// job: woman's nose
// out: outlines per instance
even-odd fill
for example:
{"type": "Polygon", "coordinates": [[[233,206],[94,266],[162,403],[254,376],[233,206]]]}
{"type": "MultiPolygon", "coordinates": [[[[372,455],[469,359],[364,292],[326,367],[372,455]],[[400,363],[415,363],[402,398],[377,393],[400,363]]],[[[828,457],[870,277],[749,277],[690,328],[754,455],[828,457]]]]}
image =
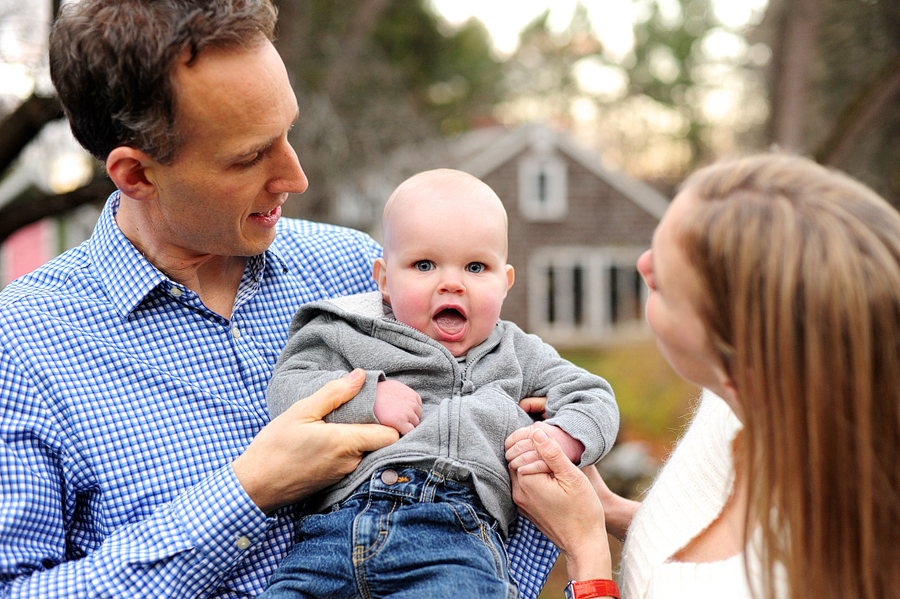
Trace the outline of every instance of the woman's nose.
{"type": "Polygon", "coordinates": [[[652,271],[652,250],[648,249],[641,254],[637,260],[636,267],[639,272],[648,286],[652,287],[651,283],[652,271]]]}

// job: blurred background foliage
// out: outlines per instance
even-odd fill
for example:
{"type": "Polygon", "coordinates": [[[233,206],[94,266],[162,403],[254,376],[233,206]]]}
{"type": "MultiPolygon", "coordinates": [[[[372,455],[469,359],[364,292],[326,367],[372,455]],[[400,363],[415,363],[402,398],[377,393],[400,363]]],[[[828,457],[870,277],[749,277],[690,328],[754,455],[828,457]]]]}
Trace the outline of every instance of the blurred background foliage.
{"type": "MultiPolygon", "coordinates": [[[[814,156],[821,162],[848,170],[897,205],[900,188],[900,1],[884,0],[754,0],[739,21],[722,18],[741,9],[727,0],[581,0],[566,27],[553,26],[549,7],[522,30],[517,47],[509,53],[498,51],[486,26],[474,17],[461,23],[449,23],[430,0],[275,0],[280,11],[278,47],[289,69],[303,113],[291,137],[311,181],[310,191],[292,202],[292,215],[335,222],[334,198],[337,186],[365,175],[365,170],[398,148],[448,136],[489,124],[515,125],[538,120],[566,128],[603,155],[605,161],[670,193],[687,172],[719,156],[778,146],[814,156]],[[613,4],[632,14],[628,47],[605,42],[596,23],[613,4]]],[[[22,149],[59,111],[46,77],[45,35],[60,0],[0,1],[0,64],[7,82],[0,99],[0,173],[7,172],[22,149]],[[32,80],[31,90],[11,89],[13,68],[17,79],[32,80]]],[[[38,193],[0,206],[0,241],[21,226],[88,201],[108,184],[99,168],[86,192],[38,193]]]]}

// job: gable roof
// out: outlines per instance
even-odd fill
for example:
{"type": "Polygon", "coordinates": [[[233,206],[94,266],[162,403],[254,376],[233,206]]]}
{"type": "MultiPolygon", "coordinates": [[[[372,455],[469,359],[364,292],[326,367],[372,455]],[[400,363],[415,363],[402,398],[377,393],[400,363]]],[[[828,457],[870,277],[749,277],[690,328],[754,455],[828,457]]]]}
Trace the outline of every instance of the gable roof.
{"type": "Polygon", "coordinates": [[[453,138],[427,141],[423,143],[404,146],[388,155],[377,167],[369,167],[357,177],[343,180],[336,185],[333,208],[338,223],[366,230],[377,239],[382,209],[392,190],[409,176],[424,170],[441,167],[455,168],[483,178],[522,152],[531,149],[537,152],[545,152],[554,149],[568,156],[658,221],[669,205],[668,199],[650,186],[623,172],[608,169],[603,166],[599,154],[585,148],[570,135],[542,123],[532,123],[511,130],[501,125],[472,130],[453,138]]]}
{"type": "Polygon", "coordinates": [[[450,144],[456,144],[454,153],[460,161],[455,167],[478,177],[483,178],[514,157],[529,148],[539,152],[545,152],[554,147],[571,158],[658,220],[662,216],[669,204],[669,200],[650,186],[622,172],[610,170],[603,166],[599,155],[586,149],[567,133],[552,128],[542,123],[532,123],[511,131],[501,127],[473,131],[462,135],[450,144]]]}

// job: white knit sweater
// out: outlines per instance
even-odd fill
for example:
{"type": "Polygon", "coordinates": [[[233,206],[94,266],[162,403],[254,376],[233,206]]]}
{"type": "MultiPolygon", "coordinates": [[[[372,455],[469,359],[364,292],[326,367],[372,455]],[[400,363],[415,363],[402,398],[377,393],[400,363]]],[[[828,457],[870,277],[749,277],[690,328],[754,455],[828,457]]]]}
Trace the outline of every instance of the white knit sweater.
{"type": "Polygon", "coordinates": [[[750,598],[743,553],[719,562],[697,564],[672,561],[672,556],[711,524],[719,515],[732,491],[734,479],[732,452],[732,442],[742,425],[725,402],[714,394],[704,390],[699,407],[689,427],[656,479],[630,526],[623,552],[621,579],[623,599],[661,599],[750,598]]]}

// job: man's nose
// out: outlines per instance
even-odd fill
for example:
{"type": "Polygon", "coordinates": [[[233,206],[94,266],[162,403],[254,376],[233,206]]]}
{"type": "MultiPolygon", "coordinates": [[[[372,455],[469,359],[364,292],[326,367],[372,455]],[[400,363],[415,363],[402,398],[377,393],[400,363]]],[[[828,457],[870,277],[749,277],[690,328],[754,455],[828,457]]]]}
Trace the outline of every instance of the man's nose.
{"type": "Polygon", "coordinates": [[[308,187],[308,180],[300,164],[295,151],[288,141],[285,139],[280,142],[280,147],[272,149],[277,154],[275,175],[267,187],[267,191],[274,194],[285,193],[304,193],[308,187]]]}

